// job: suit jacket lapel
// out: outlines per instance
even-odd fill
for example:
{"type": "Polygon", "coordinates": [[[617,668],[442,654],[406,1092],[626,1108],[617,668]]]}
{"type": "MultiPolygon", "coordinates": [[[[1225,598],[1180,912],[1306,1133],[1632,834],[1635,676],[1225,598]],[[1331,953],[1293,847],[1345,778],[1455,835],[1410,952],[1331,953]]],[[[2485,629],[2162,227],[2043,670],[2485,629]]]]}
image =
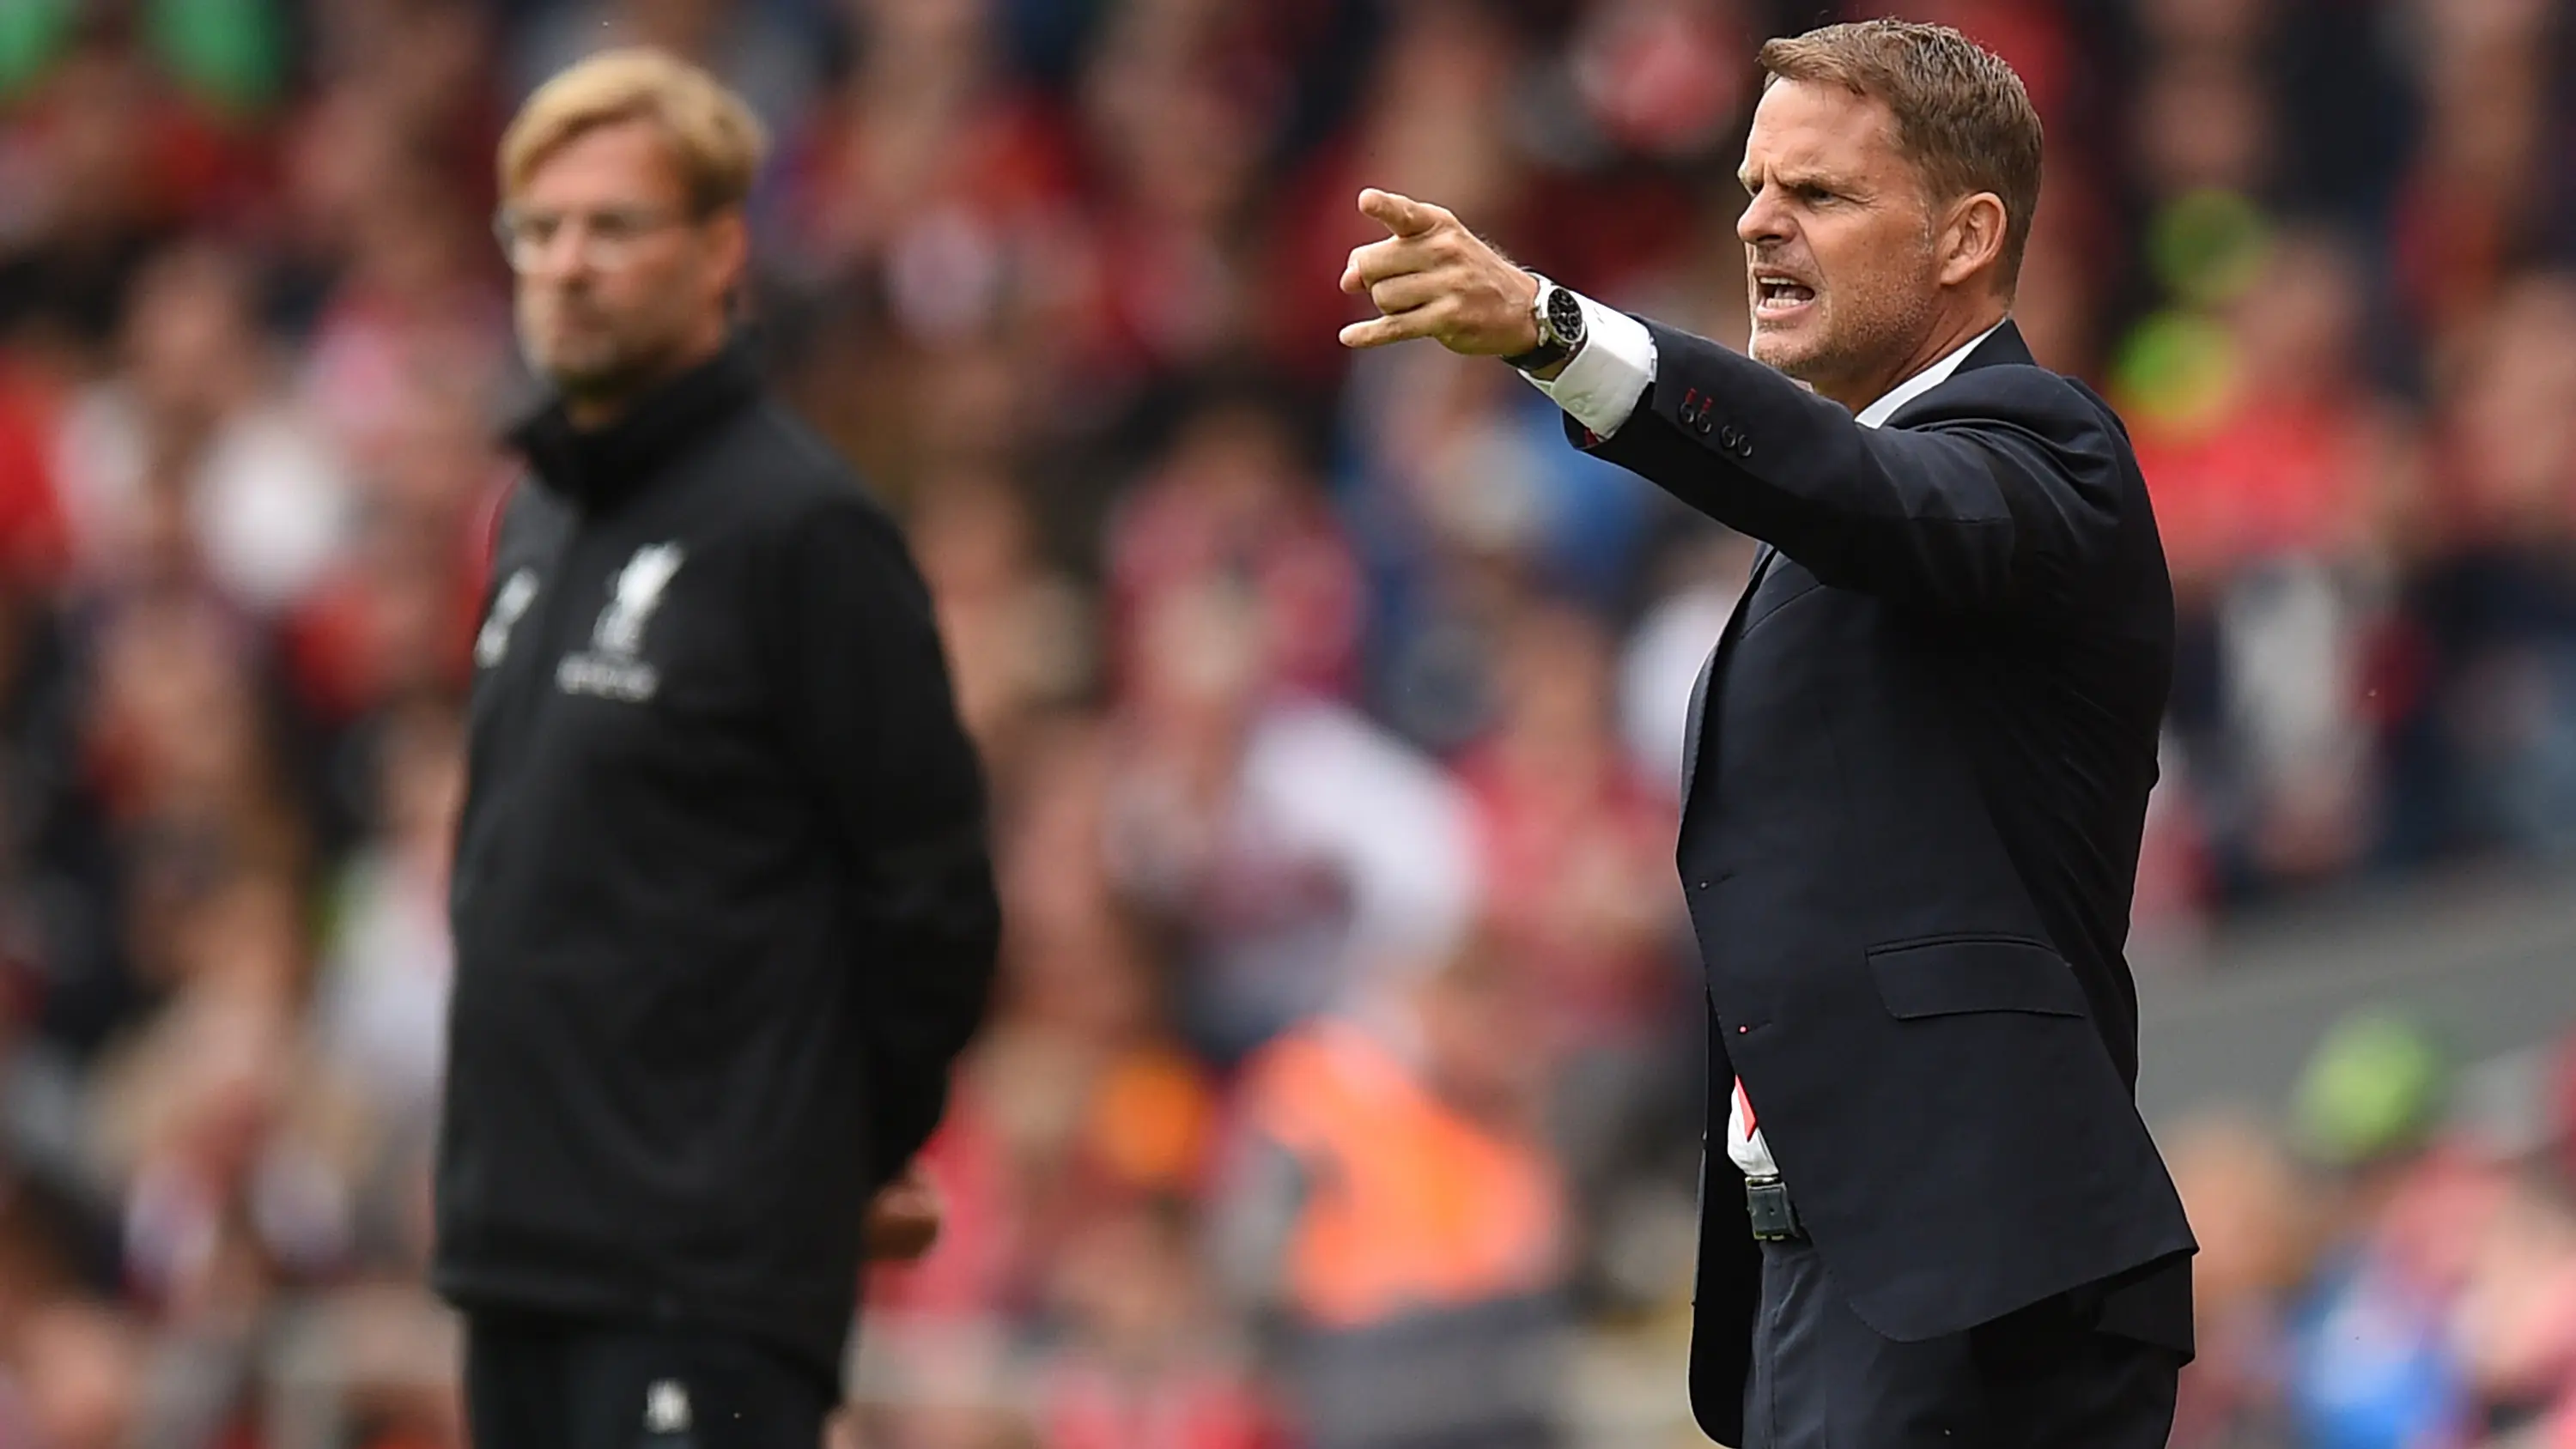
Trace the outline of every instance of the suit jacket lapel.
{"type": "Polygon", "coordinates": [[[1761,543],[1745,584],[1696,680],[1686,718],[1685,749],[1680,800],[1685,814],[1688,810],[1702,746],[1707,697],[1724,656],[1739,630],[1739,626],[1778,552],[1772,545],[1761,543]]]}
{"type": "MultiPolygon", "coordinates": [[[[1743,618],[1778,552],[1766,542],[1759,545],[1746,585],[1695,683],[1686,722],[1681,802],[1687,813],[1702,748],[1707,695],[1743,618]]],[[[2016,325],[2008,319],[1961,361],[1959,371],[1988,366],[2032,363],[2032,356],[2016,325]]],[[[1920,403],[1919,397],[1899,410],[1891,425],[1920,403]]]]}
{"type": "MultiPolygon", "coordinates": [[[[1700,672],[1693,691],[1686,721],[1681,803],[1687,815],[1703,744],[1707,696],[1749,606],[1761,586],[1778,551],[1766,542],[1760,544],[1745,587],[1700,672]]],[[[2032,363],[2032,356],[2016,325],[2008,319],[1961,361],[1959,371],[1988,366],[2032,363]]],[[[1922,401],[1918,398],[1899,410],[1891,425],[1922,401]]]]}

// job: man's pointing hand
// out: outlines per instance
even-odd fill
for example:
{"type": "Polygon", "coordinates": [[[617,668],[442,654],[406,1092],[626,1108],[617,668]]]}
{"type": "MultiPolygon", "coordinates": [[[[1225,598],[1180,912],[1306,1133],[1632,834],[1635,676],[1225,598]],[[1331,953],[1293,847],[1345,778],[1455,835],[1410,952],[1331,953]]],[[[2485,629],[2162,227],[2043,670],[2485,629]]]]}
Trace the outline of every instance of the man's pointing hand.
{"type": "Polygon", "coordinates": [[[1367,348],[1418,337],[1432,338],[1455,353],[1505,357],[1532,350],[1539,342],[1532,307],[1538,292],[1538,280],[1477,237],[1444,208],[1371,187],[1358,195],[1358,210],[1387,228],[1389,237],[1353,250],[1339,284],[1346,293],[1367,295],[1383,315],[1342,328],[1339,339],[1346,347],[1367,348]]]}

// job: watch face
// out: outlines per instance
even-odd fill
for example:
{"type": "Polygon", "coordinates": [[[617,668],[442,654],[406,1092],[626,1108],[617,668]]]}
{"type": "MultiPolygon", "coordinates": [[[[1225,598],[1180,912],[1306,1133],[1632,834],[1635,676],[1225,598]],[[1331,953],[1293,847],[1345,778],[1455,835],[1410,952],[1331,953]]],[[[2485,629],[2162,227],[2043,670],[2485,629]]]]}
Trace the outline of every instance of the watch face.
{"type": "Polygon", "coordinates": [[[1551,293],[1548,303],[1548,316],[1551,328],[1562,342],[1569,346],[1577,344],[1582,340],[1584,331],[1584,315],[1578,298],[1572,291],[1559,287],[1551,293]]]}

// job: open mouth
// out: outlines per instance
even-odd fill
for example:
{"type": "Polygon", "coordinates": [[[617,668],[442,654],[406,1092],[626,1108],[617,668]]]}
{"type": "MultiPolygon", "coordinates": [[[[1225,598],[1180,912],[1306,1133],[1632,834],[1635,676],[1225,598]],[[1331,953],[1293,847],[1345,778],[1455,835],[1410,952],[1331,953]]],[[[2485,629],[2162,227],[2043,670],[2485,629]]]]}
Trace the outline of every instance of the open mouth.
{"type": "Polygon", "coordinates": [[[1815,288],[1788,276],[1757,274],[1755,280],[1755,311],[1757,316],[1767,319],[1785,318],[1813,304],[1816,298],[1815,288]]]}

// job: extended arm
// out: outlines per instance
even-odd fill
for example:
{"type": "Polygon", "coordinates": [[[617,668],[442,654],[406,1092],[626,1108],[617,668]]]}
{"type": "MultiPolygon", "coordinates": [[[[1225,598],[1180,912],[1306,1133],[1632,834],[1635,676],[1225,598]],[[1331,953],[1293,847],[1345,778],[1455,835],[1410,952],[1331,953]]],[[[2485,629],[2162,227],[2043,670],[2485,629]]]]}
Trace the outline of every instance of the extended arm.
{"type": "MultiPolygon", "coordinates": [[[[1905,427],[1867,428],[1841,405],[1804,390],[1770,368],[1695,336],[1584,309],[1598,335],[1585,350],[1532,378],[1567,410],[1576,442],[1652,480],[1707,515],[1775,546],[1828,584],[1935,608],[1982,612],[2040,609],[2077,602],[2099,587],[2120,536],[2131,463],[2112,416],[2073,385],[2031,366],[1992,366],[1959,372],[1907,409],[1905,427]]],[[[1535,280],[1439,207],[1373,189],[1362,192],[1359,208],[1391,233],[1352,252],[1340,285],[1368,296],[1383,315],[1341,329],[1344,345],[1365,348],[1425,337],[1463,355],[1518,356],[1536,345],[1535,280]]]]}
{"type": "Polygon", "coordinates": [[[1993,611],[2066,604],[2087,592],[2094,567],[2109,556],[2120,522],[2124,448],[2107,418],[2071,387],[2030,367],[1996,367],[1960,373],[1921,403],[1907,427],[1872,429],[1757,362],[1691,335],[1650,323],[1657,371],[1627,423],[1606,439],[1570,424],[1575,441],[1655,482],[1701,512],[1775,546],[1828,584],[1947,610],[1993,611]]]}

